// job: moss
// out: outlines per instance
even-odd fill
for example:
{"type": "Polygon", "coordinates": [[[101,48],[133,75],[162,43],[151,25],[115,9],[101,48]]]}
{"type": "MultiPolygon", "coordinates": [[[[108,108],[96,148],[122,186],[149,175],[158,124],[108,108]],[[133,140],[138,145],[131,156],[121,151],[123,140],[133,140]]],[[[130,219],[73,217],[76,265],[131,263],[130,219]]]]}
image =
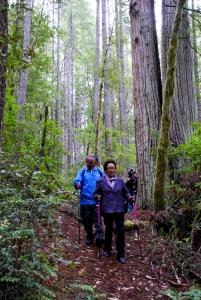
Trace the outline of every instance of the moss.
{"type": "Polygon", "coordinates": [[[169,143],[169,134],[171,122],[170,115],[170,107],[171,99],[174,93],[174,81],[176,65],[176,53],[178,41],[178,37],[177,39],[182,17],[183,7],[187,0],[179,0],[178,2],[177,9],[174,22],[173,29],[167,54],[167,72],[163,97],[162,116],[160,134],[159,138],[159,142],[157,151],[156,170],[155,180],[154,185],[154,197],[153,202],[155,211],[163,210],[165,207],[164,195],[165,193],[165,184],[167,164],[167,154],[169,143]]]}

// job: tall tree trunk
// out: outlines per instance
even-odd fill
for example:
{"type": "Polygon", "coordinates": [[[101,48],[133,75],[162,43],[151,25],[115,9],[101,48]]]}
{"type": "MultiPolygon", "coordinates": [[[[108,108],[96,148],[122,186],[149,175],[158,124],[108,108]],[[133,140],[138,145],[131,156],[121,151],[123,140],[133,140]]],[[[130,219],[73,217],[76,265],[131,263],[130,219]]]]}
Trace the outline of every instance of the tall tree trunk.
{"type": "Polygon", "coordinates": [[[63,139],[64,155],[63,160],[64,168],[67,168],[68,165],[67,160],[68,152],[67,154],[68,148],[68,117],[69,119],[68,112],[68,104],[69,98],[68,100],[69,93],[68,91],[70,87],[69,86],[69,43],[68,45],[69,40],[68,39],[67,43],[64,56],[64,103],[63,107],[64,115],[64,120],[63,124],[64,128],[63,132],[64,134],[63,139]]]}
{"type": "MultiPolygon", "coordinates": [[[[183,13],[181,26],[178,34],[179,36],[177,52],[176,74],[175,89],[171,105],[171,129],[170,138],[173,145],[176,146],[186,142],[192,132],[192,122],[196,120],[197,116],[197,107],[195,97],[193,67],[192,50],[190,44],[189,20],[187,11],[183,13]]],[[[178,1],[172,0],[163,0],[162,4],[162,69],[163,87],[166,79],[167,63],[167,52],[168,48],[174,20],[175,10],[175,2],[178,3],[178,1]]]]}
{"type": "MultiPolygon", "coordinates": [[[[81,106],[81,102],[78,95],[76,93],[75,96],[74,113],[74,128],[78,129],[78,130],[82,127],[81,124],[81,113],[82,109],[81,106]]],[[[75,138],[78,137],[79,139],[79,133],[77,132],[75,132],[74,150],[74,155],[75,161],[78,161],[80,159],[81,155],[81,143],[75,138]]]]}
{"type": "MultiPolygon", "coordinates": [[[[123,27],[123,18],[122,7],[123,5],[121,0],[120,1],[116,0],[115,2],[116,26],[116,39],[117,47],[116,45],[117,56],[117,60],[119,63],[119,105],[120,125],[120,129],[125,135],[126,131],[126,100],[125,79],[125,69],[124,56],[123,27]],[[119,6],[118,4],[119,1],[119,6]]],[[[121,141],[124,145],[128,144],[128,142],[124,136],[121,141]]]]}
{"type": "MultiPolygon", "coordinates": [[[[116,112],[114,110],[115,106],[115,102],[114,91],[110,86],[109,90],[109,94],[111,109],[111,127],[114,128],[115,128],[115,122],[116,112]]],[[[109,0],[107,0],[107,9],[108,31],[108,36],[110,41],[111,39],[111,38],[113,30],[114,24],[111,27],[111,1],[109,0]]],[[[108,41],[108,59],[110,63],[112,60],[112,52],[108,41]]]]}
{"type": "Polygon", "coordinates": [[[139,176],[139,182],[138,197],[142,202],[142,207],[150,207],[152,194],[152,187],[154,174],[156,146],[157,142],[157,133],[160,127],[161,110],[162,100],[162,93],[160,67],[158,49],[155,21],[154,4],[154,0],[140,0],[136,1],[130,0],[130,7],[131,30],[132,50],[133,75],[134,95],[135,123],[135,137],[137,161],[137,165],[139,176]]]}
{"type": "MultiPolygon", "coordinates": [[[[167,164],[167,154],[169,143],[169,136],[171,123],[170,112],[170,106],[173,99],[175,84],[176,55],[177,51],[178,39],[179,30],[182,20],[183,7],[186,3],[186,0],[179,0],[177,6],[176,13],[173,26],[173,30],[171,36],[168,50],[167,55],[167,71],[164,89],[163,98],[162,114],[160,134],[157,152],[156,172],[154,186],[154,210],[157,211],[165,209],[165,201],[164,196],[165,192],[165,184],[167,164]]],[[[180,101],[180,99],[177,100],[180,101]]]]}
{"type": "MultiPolygon", "coordinates": [[[[119,52],[120,35],[119,24],[119,9],[118,0],[115,0],[115,31],[116,45],[115,43],[116,49],[116,55],[118,66],[118,74],[120,73],[119,66],[120,57],[119,52]]],[[[120,122],[119,120],[120,118],[120,104],[119,106],[120,101],[118,101],[118,113],[116,110],[112,109],[112,126],[113,124],[117,125],[112,127],[118,127],[118,126],[120,122]]],[[[120,99],[119,96],[119,83],[120,79],[118,77],[118,89],[117,94],[116,96],[118,100],[120,99]]],[[[113,106],[117,106],[114,102],[113,105],[113,106]]]]}
{"type": "Polygon", "coordinates": [[[54,20],[55,16],[54,11],[54,0],[52,2],[52,26],[53,30],[52,35],[52,70],[51,74],[52,82],[52,87],[51,104],[51,118],[52,122],[54,120],[55,108],[55,96],[54,89],[55,83],[54,85],[55,79],[55,56],[54,52],[55,50],[54,46],[55,42],[54,35],[54,26],[55,22],[54,20]]]}
{"type": "Polygon", "coordinates": [[[106,0],[102,0],[102,37],[103,61],[104,59],[105,53],[107,53],[105,58],[107,62],[101,66],[105,69],[104,74],[103,83],[104,81],[104,114],[105,134],[105,152],[107,156],[110,155],[112,147],[111,134],[111,104],[109,91],[108,78],[108,68],[107,70],[108,62],[108,54],[107,47],[108,49],[107,40],[107,33],[106,12],[106,0]]]}
{"type": "Polygon", "coordinates": [[[99,93],[99,79],[98,72],[99,68],[100,52],[100,0],[96,0],[96,44],[95,63],[94,82],[94,98],[93,113],[93,117],[94,127],[97,122],[98,107],[99,93]]]}
{"type": "Polygon", "coordinates": [[[61,4],[59,0],[56,1],[58,1],[57,6],[58,11],[57,12],[57,94],[56,111],[56,118],[58,126],[60,126],[61,122],[61,74],[60,57],[60,6],[61,4]]]}
{"type": "Polygon", "coordinates": [[[70,168],[72,164],[73,154],[73,136],[72,132],[73,106],[73,39],[74,41],[73,32],[73,25],[72,10],[72,6],[71,8],[68,25],[68,35],[69,37],[67,41],[67,44],[65,52],[64,63],[64,92],[65,96],[64,105],[64,146],[65,150],[67,153],[66,161],[67,163],[67,167],[70,168]]]}
{"type": "MultiPolygon", "coordinates": [[[[30,43],[31,25],[32,9],[32,0],[26,0],[25,14],[24,23],[24,33],[23,52],[23,60],[24,64],[28,65],[30,62],[30,57],[29,53],[30,43]]],[[[27,67],[21,69],[20,76],[20,82],[18,96],[18,103],[22,106],[27,102],[26,96],[27,96],[28,73],[28,71],[27,67]]],[[[24,117],[23,107],[21,110],[19,116],[19,120],[22,120],[24,117]]]]}
{"type": "Polygon", "coordinates": [[[95,131],[95,136],[94,151],[94,155],[97,156],[98,156],[98,148],[99,138],[100,124],[101,118],[102,102],[102,91],[103,89],[102,76],[101,79],[99,90],[99,103],[97,119],[95,131]]]}
{"type": "Polygon", "coordinates": [[[118,112],[115,101],[115,95],[111,90],[111,124],[112,128],[117,128],[118,126],[117,127],[118,121],[118,112]]]}
{"type": "Polygon", "coordinates": [[[74,127],[75,129],[74,111],[75,103],[74,84],[74,47],[75,33],[73,21],[73,16],[72,19],[72,26],[71,30],[72,30],[71,34],[72,38],[71,57],[71,105],[70,109],[71,115],[71,129],[70,133],[71,135],[69,141],[70,142],[69,149],[70,150],[69,167],[70,165],[71,167],[75,160],[74,157],[74,151],[75,145],[74,147],[75,141],[75,132],[74,127]]]}
{"type": "MultiPolygon", "coordinates": [[[[193,52],[194,66],[195,82],[196,90],[196,94],[198,113],[198,121],[201,122],[201,89],[199,72],[198,63],[198,56],[197,52],[196,52],[198,48],[197,43],[196,30],[195,17],[194,19],[195,14],[193,14],[192,22],[193,40],[193,46],[194,50],[193,52]]],[[[192,0],[192,8],[194,11],[194,0],[192,0]]]]}
{"type": "Polygon", "coordinates": [[[70,33],[68,49],[69,51],[68,57],[69,57],[68,69],[69,67],[68,82],[68,96],[67,109],[68,117],[67,121],[68,129],[68,145],[67,149],[68,153],[67,159],[68,157],[68,167],[70,167],[72,163],[73,154],[73,150],[72,127],[72,114],[73,94],[73,24],[72,11],[71,9],[69,24],[69,29],[70,33]]]}
{"type": "MultiPolygon", "coordinates": [[[[7,41],[8,35],[8,4],[7,0],[2,0],[0,4],[0,135],[3,129],[3,116],[5,103],[6,83],[6,70],[8,45],[7,41]]],[[[0,146],[1,144],[1,138],[0,140],[0,146]]]]}

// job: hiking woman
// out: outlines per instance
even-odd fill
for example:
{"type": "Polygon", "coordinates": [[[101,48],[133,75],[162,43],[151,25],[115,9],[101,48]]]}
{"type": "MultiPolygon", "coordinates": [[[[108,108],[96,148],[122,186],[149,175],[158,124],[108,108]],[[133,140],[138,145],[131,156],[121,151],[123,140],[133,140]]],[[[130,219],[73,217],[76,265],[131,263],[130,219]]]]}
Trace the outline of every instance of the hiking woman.
{"type": "Polygon", "coordinates": [[[96,188],[95,192],[96,198],[100,203],[101,215],[103,216],[105,225],[105,235],[104,256],[110,256],[112,248],[111,246],[112,242],[113,225],[114,221],[116,225],[116,229],[117,237],[116,242],[117,258],[120,263],[125,264],[125,242],[124,219],[124,215],[127,211],[128,201],[133,201],[133,197],[129,194],[127,189],[122,179],[116,176],[116,161],[112,160],[107,160],[104,164],[104,168],[105,176],[99,179],[96,184],[96,188]]]}

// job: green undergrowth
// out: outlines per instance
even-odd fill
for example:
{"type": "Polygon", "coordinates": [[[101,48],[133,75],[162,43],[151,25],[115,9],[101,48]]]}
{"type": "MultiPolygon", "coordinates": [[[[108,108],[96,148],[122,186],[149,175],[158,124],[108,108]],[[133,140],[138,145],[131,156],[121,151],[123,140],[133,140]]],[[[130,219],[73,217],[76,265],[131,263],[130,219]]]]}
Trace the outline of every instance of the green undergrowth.
{"type": "Polygon", "coordinates": [[[47,287],[47,281],[57,278],[55,265],[50,261],[46,252],[42,250],[42,239],[40,233],[43,232],[43,238],[47,238],[52,237],[55,233],[53,228],[57,228],[56,213],[60,200],[53,194],[47,194],[50,190],[50,181],[46,180],[47,174],[43,173],[40,169],[32,173],[30,178],[30,169],[25,165],[4,158],[1,162],[0,167],[0,175],[1,179],[0,184],[0,299],[20,299],[39,300],[52,299],[56,296],[53,291],[47,287]]]}

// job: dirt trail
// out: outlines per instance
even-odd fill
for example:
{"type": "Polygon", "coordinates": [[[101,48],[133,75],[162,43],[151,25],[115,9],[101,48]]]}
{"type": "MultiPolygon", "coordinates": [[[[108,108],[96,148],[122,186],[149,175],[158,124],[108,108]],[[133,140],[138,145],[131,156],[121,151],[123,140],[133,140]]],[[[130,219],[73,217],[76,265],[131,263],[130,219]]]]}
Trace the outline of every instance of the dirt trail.
{"type": "MultiPolygon", "coordinates": [[[[60,243],[60,249],[63,248],[63,258],[57,260],[58,270],[58,277],[54,285],[56,289],[57,300],[94,299],[123,300],[135,299],[133,300],[143,300],[168,299],[160,293],[161,291],[168,288],[167,282],[162,281],[160,273],[158,268],[152,264],[152,256],[153,246],[151,246],[152,235],[149,222],[147,221],[148,215],[145,216],[143,212],[139,212],[139,218],[144,225],[140,230],[140,241],[142,252],[141,257],[138,241],[134,232],[130,232],[126,233],[126,264],[124,265],[118,263],[116,259],[115,249],[113,240],[113,251],[111,257],[99,257],[99,252],[97,246],[86,246],[84,230],[81,225],[81,244],[78,240],[78,226],[76,220],[65,213],[61,213],[60,220],[62,236],[60,243]]],[[[101,254],[104,252],[101,248],[101,254]]]]}

